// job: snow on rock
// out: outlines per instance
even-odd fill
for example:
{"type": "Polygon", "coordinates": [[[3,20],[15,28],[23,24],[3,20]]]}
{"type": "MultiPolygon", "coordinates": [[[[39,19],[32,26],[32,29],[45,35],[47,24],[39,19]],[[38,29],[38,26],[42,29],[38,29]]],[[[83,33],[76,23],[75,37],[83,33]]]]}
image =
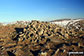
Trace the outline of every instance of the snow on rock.
{"type": "Polygon", "coordinates": [[[69,26],[69,25],[81,20],[83,19],[72,19],[70,20],[63,20],[57,21],[59,20],[55,21],[52,21],[51,23],[59,25],[63,27],[69,26]]]}
{"type": "Polygon", "coordinates": [[[22,24],[26,25],[32,21],[16,21],[14,22],[10,22],[2,23],[4,27],[5,26],[9,24],[11,25],[12,24],[22,24]]]}

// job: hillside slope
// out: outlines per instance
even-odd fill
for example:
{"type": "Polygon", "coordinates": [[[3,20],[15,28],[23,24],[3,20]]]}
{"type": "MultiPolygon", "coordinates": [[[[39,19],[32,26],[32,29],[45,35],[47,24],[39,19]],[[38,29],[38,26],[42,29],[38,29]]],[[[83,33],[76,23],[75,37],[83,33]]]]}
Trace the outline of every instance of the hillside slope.
{"type": "Polygon", "coordinates": [[[28,56],[28,55],[31,56],[66,56],[69,54],[66,52],[74,51],[72,52],[76,51],[75,52],[81,51],[80,52],[84,51],[84,31],[78,30],[80,31],[75,31],[75,29],[69,29],[69,30],[56,24],[53,24],[49,22],[43,22],[42,20],[42,22],[34,20],[35,21],[32,21],[28,24],[26,26],[22,24],[22,25],[15,24],[13,25],[8,25],[7,27],[5,26],[1,32],[3,32],[4,30],[3,37],[0,37],[0,56],[4,55],[5,56],[28,56]],[[12,31],[9,35],[4,37],[5,33],[6,34],[5,32],[8,32],[6,33],[10,32],[10,30],[12,31]],[[13,31],[10,29],[14,29],[13,31]]]}

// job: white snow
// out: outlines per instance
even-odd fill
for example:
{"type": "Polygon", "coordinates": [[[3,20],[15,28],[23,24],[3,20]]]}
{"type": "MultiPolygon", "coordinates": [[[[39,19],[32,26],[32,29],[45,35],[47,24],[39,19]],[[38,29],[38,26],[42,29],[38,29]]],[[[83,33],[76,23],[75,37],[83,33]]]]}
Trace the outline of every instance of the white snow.
{"type": "Polygon", "coordinates": [[[24,24],[25,25],[29,23],[31,21],[13,21],[15,22],[10,22],[2,23],[4,27],[5,26],[9,24],[24,24]]]}
{"type": "MultiPolygon", "coordinates": [[[[74,27],[77,23],[74,22],[76,22],[82,20],[84,20],[84,19],[72,19],[70,20],[61,20],[63,21],[59,20],[61,21],[50,22],[50,23],[59,25],[63,27],[67,27],[66,26],[71,24],[76,23],[74,25],[74,27]]],[[[27,25],[25,24],[32,22],[30,21],[15,21],[15,22],[3,23],[4,26],[8,24],[19,24],[19,23],[23,24],[27,25]]]]}
{"type": "Polygon", "coordinates": [[[63,27],[67,26],[68,25],[72,24],[78,21],[83,20],[81,19],[74,19],[76,20],[72,19],[70,20],[65,20],[61,21],[51,22],[51,23],[59,25],[63,27]]]}

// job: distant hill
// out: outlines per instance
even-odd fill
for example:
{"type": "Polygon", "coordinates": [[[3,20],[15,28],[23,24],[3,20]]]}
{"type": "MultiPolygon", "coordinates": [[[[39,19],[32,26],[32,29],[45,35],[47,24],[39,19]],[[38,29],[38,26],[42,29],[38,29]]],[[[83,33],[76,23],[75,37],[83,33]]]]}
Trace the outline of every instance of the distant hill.
{"type": "Polygon", "coordinates": [[[6,25],[18,24],[22,24],[26,25],[31,22],[29,21],[14,21],[16,22],[12,22],[0,23],[5,26],[6,25]]]}
{"type": "Polygon", "coordinates": [[[83,26],[84,22],[84,19],[59,19],[61,20],[56,20],[50,21],[51,23],[59,25],[68,29],[73,29],[71,28],[80,29],[84,29],[84,24],[83,26]]]}
{"type": "Polygon", "coordinates": [[[0,23],[0,26],[4,25],[2,24],[4,23],[0,23]]]}
{"type": "MultiPolygon", "coordinates": [[[[83,29],[83,23],[84,25],[83,21],[84,23],[84,19],[59,19],[55,20],[49,21],[50,23],[60,25],[58,26],[64,27],[69,29],[76,28],[74,29],[79,29],[79,28],[83,29]],[[80,24],[80,28],[79,26],[80,24]],[[82,21],[82,22],[81,23],[81,21],[82,21]]],[[[22,25],[27,25],[32,21],[18,21],[14,22],[4,23],[0,23],[0,25],[4,25],[2,26],[9,25],[15,25],[13,24],[22,25]]],[[[47,22],[48,22],[48,21],[47,20],[47,22]]]]}

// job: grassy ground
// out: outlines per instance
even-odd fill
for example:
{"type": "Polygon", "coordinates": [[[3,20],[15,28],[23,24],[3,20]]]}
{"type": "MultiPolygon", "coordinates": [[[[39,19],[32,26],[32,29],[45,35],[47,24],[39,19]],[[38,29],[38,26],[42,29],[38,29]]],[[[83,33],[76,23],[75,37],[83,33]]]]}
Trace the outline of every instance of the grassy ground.
{"type": "Polygon", "coordinates": [[[23,28],[27,26],[23,25],[20,25],[14,24],[16,25],[12,25],[0,26],[0,38],[3,37],[8,37],[8,35],[15,31],[15,28],[23,28]]]}

